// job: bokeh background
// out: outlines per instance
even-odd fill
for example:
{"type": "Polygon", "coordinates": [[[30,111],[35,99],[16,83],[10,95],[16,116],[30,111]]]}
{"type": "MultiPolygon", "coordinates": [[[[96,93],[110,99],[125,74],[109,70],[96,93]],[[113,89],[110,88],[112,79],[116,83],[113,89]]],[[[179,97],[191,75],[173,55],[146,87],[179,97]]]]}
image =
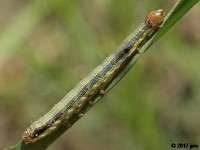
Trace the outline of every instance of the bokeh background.
{"type": "MultiPolygon", "coordinates": [[[[155,9],[163,8],[167,13],[176,2],[172,0],[156,0],[152,1],[144,0],[137,1],[131,0],[86,0],[82,1],[74,0],[0,0],[0,149],[14,145],[20,140],[22,132],[34,121],[43,115],[95,67],[103,61],[123,40],[127,35],[145,19],[146,14],[155,9]]],[[[200,58],[200,4],[197,4],[168,32],[155,44],[150,48],[116,87],[111,91],[81,119],[47,149],[52,150],[118,150],[129,150],[134,149],[141,150],[161,150],[171,149],[171,143],[185,143],[200,144],[200,58]]]]}

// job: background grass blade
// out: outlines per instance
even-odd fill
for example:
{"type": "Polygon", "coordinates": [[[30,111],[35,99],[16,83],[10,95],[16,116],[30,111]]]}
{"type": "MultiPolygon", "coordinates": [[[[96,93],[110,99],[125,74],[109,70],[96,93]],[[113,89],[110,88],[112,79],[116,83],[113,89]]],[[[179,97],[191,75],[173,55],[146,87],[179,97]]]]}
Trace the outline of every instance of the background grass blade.
{"type": "Polygon", "coordinates": [[[0,65],[10,54],[14,53],[14,49],[15,51],[19,45],[25,40],[27,36],[31,31],[48,13],[53,7],[53,6],[51,3],[55,0],[52,0],[48,1],[48,5],[46,5],[45,1],[41,2],[42,1],[37,1],[32,4],[33,5],[28,6],[19,13],[18,16],[12,25],[8,27],[7,28],[2,34],[0,37],[0,50],[1,48],[0,55],[0,65]],[[22,29],[24,30],[19,30],[22,29]]]}

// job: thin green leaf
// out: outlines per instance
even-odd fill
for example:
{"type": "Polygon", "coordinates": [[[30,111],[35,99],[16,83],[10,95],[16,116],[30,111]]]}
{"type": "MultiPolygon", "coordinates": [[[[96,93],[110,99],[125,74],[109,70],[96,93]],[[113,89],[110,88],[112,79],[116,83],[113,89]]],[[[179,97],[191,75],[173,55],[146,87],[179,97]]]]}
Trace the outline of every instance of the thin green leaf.
{"type": "Polygon", "coordinates": [[[160,30],[158,34],[156,36],[152,43],[156,42],[160,37],[164,34],[180,19],[194,6],[198,1],[199,3],[199,0],[179,0],[170,11],[165,18],[163,24],[162,23],[163,27],[160,30]]]}
{"type": "MultiPolygon", "coordinates": [[[[163,26],[155,37],[151,37],[146,43],[146,44],[142,46],[141,51],[144,52],[145,52],[148,47],[153,43],[156,41],[168,30],[184,15],[188,12],[188,10],[192,8],[199,0],[180,0],[172,9],[169,13],[165,18],[163,24],[163,26]]],[[[17,144],[14,146],[7,149],[8,150],[43,150],[45,149],[52,143],[63,133],[67,130],[67,127],[63,126],[50,135],[43,139],[36,142],[32,144],[26,145],[21,141],[17,144]]],[[[142,54],[137,54],[133,59],[124,69],[112,82],[106,90],[105,92],[107,93],[108,92],[113,88],[115,84],[117,84],[128,71],[135,63],[139,58],[142,54]]],[[[100,97],[96,97],[95,103],[96,102],[97,102],[102,98],[100,97]]],[[[76,119],[74,119],[74,122],[76,122],[76,119]]],[[[84,110],[87,111],[87,108],[84,110]]]]}

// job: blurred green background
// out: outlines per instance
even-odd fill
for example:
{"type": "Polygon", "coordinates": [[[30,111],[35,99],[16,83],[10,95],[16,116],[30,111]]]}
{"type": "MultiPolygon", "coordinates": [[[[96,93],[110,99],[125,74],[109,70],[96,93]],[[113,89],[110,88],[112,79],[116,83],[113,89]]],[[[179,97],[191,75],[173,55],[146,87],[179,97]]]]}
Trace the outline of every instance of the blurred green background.
{"type": "MultiPolygon", "coordinates": [[[[95,67],[103,61],[123,40],[130,32],[142,22],[150,11],[161,8],[168,12],[174,4],[173,0],[136,1],[130,0],[87,0],[81,1],[75,0],[71,1],[65,0],[0,0],[0,134],[0,149],[16,144],[21,138],[22,132],[33,122],[44,114],[95,67]]],[[[47,149],[52,150],[109,150],[128,150],[132,149],[143,150],[153,149],[158,150],[171,149],[171,143],[185,143],[200,144],[200,101],[200,33],[200,6],[198,3],[189,13],[143,55],[133,68],[115,88],[111,91],[93,108],[69,130],[47,149]]]]}

